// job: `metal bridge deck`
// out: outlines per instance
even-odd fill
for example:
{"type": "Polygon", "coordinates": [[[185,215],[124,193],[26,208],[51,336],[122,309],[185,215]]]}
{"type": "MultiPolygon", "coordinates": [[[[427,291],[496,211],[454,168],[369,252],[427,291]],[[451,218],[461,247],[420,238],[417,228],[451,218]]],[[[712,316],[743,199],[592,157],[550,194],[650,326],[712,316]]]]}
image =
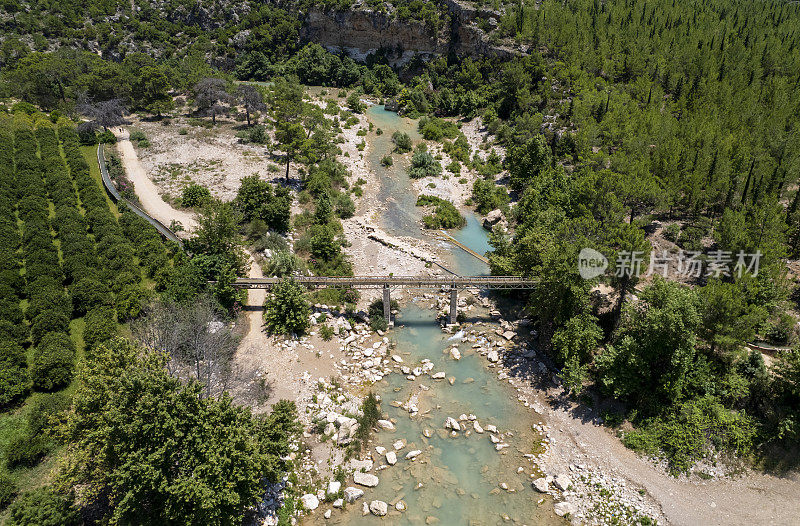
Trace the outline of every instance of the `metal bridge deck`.
{"type": "MultiPolygon", "coordinates": [[[[329,287],[337,288],[380,289],[386,287],[399,287],[428,289],[451,288],[461,289],[466,288],[497,289],[531,289],[536,285],[536,281],[513,276],[467,276],[459,277],[455,276],[437,277],[403,276],[370,276],[336,277],[303,276],[292,278],[302,285],[316,288],[329,287]]],[[[268,289],[280,282],[282,278],[273,277],[263,278],[238,278],[234,284],[238,288],[256,289],[261,288],[268,289]]]]}

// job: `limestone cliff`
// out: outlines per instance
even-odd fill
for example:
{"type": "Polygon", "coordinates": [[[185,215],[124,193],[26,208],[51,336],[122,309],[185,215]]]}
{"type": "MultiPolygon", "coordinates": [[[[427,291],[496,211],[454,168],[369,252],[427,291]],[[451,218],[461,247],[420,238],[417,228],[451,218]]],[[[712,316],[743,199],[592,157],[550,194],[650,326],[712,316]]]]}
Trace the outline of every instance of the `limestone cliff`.
{"type": "Polygon", "coordinates": [[[315,42],[331,50],[345,50],[358,60],[379,49],[390,50],[395,63],[407,62],[414,54],[435,55],[454,52],[460,55],[479,56],[493,55],[505,58],[518,54],[521,50],[508,48],[492,44],[486,34],[478,27],[481,22],[491,27],[496,24],[499,13],[483,9],[474,9],[455,0],[441,0],[449,13],[450,23],[438,32],[419,21],[401,21],[389,15],[361,8],[344,11],[313,9],[306,15],[300,35],[304,40],[315,42]]]}

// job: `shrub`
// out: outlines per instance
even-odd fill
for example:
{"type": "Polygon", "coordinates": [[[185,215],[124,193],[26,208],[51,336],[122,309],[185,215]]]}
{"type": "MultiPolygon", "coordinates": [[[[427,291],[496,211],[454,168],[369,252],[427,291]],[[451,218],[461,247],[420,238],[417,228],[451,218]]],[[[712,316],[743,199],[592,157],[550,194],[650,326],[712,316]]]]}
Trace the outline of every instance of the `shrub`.
{"type": "Polygon", "coordinates": [[[510,199],[506,190],[502,187],[496,185],[493,181],[485,180],[476,180],[473,184],[472,198],[476,205],[477,211],[482,214],[486,214],[495,209],[503,208],[508,204],[510,199]]]}
{"type": "Polygon", "coordinates": [[[434,177],[439,175],[443,172],[441,165],[428,151],[418,150],[412,157],[411,165],[408,172],[410,177],[414,179],[417,179],[425,177],[434,177]]]}
{"type": "Polygon", "coordinates": [[[79,317],[84,315],[90,310],[96,307],[111,305],[113,301],[113,297],[109,287],[95,278],[88,277],[81,279],[70,287],[70,291],[73,302],[73,311],[74,315],[79,317]]]}
{"type": "Polygon", "coordinates": [[[115,305],[118,316],[121,321],[126,321],[136,318],[140,315],[147,300],[148,296],[147,292],[138,284],[130,284],[122,288],[115,298],[115,305]]]}
{"type": "Polygon", "coordinates": [[[400,153],[404,153],[412,151],[412,143],[411,139],[408,134],[399,131],[395,131],[392,136],[392,140],[395,145],[394,151],[400,153]]]}
{"type": "Polygon", "coordinates": [[[446,169],[451,173],[456,175],[460,175],[461,171],[461,164],[456,160],[454,160],[446,166],[446,169]]]}
{"type": "Polygon", "coordinates": [[[53,332],[65,333],[69,331],[69,318],[62,313],[57,311],[48,310],[41,313],[32,321],[31,328],[31,335],[34,345],[38,345],[46,334],[53,332]]]}
{"type": "Polygon", "coordinates": [[[98,134],[98,139],[100,143],[105,144],[115,144],[117,140],[114,134],[110,130],[106,130],[98,134]]]}
{"type": "Polygon", "coordinates": [[[249,130],[248,137],[249,142],[252,143],[262,145],[267,144],[270,140],[265,127],[262,125],[255,125],[249,130]]]}
{"type": "Polygon", "coordinates": [[[277,277],[289,276],[302,267],[302,262],[296,255],[287,250],[277,250],[272,256],[265,266],[264,271],[266,275],[271,276],[279,276],[277,277]]]}
{"type": "Polygon", "coordinates": [[[21,494],[10,507],[7,526],[71,526],[79,524],[79,514],[72,506],[69,498],[59,494],[48,488],[41,488],[21,494]]]}
{"type": "Polygon", "coordinates": [[[371,429],[376,425],[381,416],[378,399],[371,391],[362,403],[362,416],[358,419],[359,425],[355,435],[356,440],[360,443],[363,448],[369,437],[371,429]]]}
{"type": "Polygon", "coordinates": [[[360,96],[358,92],[354,91],[347,97],[346,102],[348,108],[354,113],[362,113],[365,108],[365,104],[360,101],[360,96]]]}
{"type": "Polygon", "coordinates": [[[77,130],[79,141],[81,145],[86,146],[92,146],[98,144],[98,139],[96,131],[96,127],[93,123],[85,122],[78,125],[77,130]]]}
{"type": "Polygon", "coordinates": [[[465,219],[451,202],[445,200],[434,196],[424,195],[420,195],[415,205],[420,206],[434,205],[434,214],[423,216],[423,223],[425,228],[432,229],[451,229],[463,227],[466,223],[465,219]]]}
{"type": "Polygon", "coordinates": [[[350,197],[344,193],[338,193],[334,198],[335,211],[337,216],[341,219],[347,219],[353,216],[356,210],[356,206],[350,197]]]}
{"type": "Polygon", "coordinates": [[[61,332],[52,332],[45,335],[40,344],[35,348],[31,371],[34,385],[38,390],[49,391],[67,386],[71,381],[74,369],[75,355],[75,347],[69,336],[61,332]]]}
{"type": "Polygon", "coordinates": [[[688,471],[694,463],[705,457],[715,449],[743,455],[751,453],[756,433],[756,424],[749,416],[723,407],[712,395],[695,400],[690,400],[683,403],[669,415],[652,419],[639,429],[625,434],[623,439],[626,446],[638,451],[653,455],[661,455],[667,459],[671,471],[675,474],[688,471]]]}
{"type": "Polygon", "coordinates": [[[30,436],[47,435],[55,423],[55,419],[70,407],[71,398],[62,392],[57,393],[37,394],[31,402],[28,417],[28,429],[30,436]]]}
{"type": "Polygon", "coordinates": [[[393,158],[388,154],[381,159],[381,165],[387,167],[388,167],[393,165],[393,158]]]}
{"type": "Polygon", "coordinates": [[[97,345],[110,339],[116,334],[116,327],[117,329],[115,314],[113,309],[108,307],[98,307],[88,312],[85,318],[84,340],[87,350],[91,350],[97,345]]]}
{"type": "Polygon", "coordinates": [[[676,242],[679,237],[681,229],[680,225],[676,223],[671,224],[664,228],[663,234],[666,239],[672,242],[676,242]]]}
{"type": "Polygon", "coordinates": [[[270,296],[265,303],[265,323],[268,330],[273,334],[287,334],[291,333],[300,334],[304,333],[309,325],[310,307],[299,284],[290,278],[285,278],[274,287],[270,296]]]}
{"type": "Polygon", "coordinates": [[[13,500],[16,495],[18,489],[16,484],[8,472],[3,469],[0,469],[0,512],[2,512],[13,500]]]}
{"type": "Polygon", "coordinates": [[[320,334],[321,338],[325,341],[329,341],[333,338],[334,334],[334,329],[328,325],[322,325],[320,328],[320,334]]]}
{"type": "MultiPolygon", "coordinates": [[[[385,331],[388,327],[388,323],[384,316],[383,307],[383,299],[378,299],[369,305],[368,312],[370,323],[370,327],[375,331],[380,330],[385,331]]],[[[399,308],[399,303],[395,300],[391,300],[390,306],[390,310],[395,310],[399,308]]]]}
{"type": "Polygon", "coordinates": [[[9,441],[5,449],[5,456],[6,462],[9,468],[16,468],[22,466],[33,467],[49,452],[48,442],[44,436],[33,436],[27,429],[21,434],[16,436],[9,441]]]}
{"type": "Polygon", "coordinates": [[[192,183],[183,188],[181,199],[181,204],[186,207],[190,208],[195,207],[202,206],[209,202],[211,198],[211,194],[209,189],[197,183],[192,183]]]}
{"type": "Polygon", "coordinates": [[[22,400],[30,390],[31,384],[28,371],[27,361],[24,349],[17,342],[7,341],[0,341],[0,408],[8,406],[22,400]]]}

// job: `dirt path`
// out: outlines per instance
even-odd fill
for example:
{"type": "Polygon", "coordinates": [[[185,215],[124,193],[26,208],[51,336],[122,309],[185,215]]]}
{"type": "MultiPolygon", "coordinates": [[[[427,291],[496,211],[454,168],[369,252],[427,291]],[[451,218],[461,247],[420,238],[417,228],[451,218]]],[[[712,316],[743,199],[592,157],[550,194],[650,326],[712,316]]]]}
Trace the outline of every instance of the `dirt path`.
{"type": "Polygon", "coordinates": [[[169,226],[173,220],[180,222],[186,231],[190,232],[196,228],[197,224],[192,214],[175,209],[163,200],[156,185],[148,177],[129,138],[129,131],[116,127],[113,131],[117,139],[117,150],[124,168],[128,177],[134,185],[135,190],[143,209],[165,225],[169,226]]]}
{"type": "Polygon", "coordinates": [[[529,372],[517,387],[531,399],[539,401],[554,440],[544,461],[547,472],[572,472],[571,466],[580,465],[592,466],[604,474],[626,481],[626,485],[645,489],[648,495],[661,509],[668,523],[681,526],[708,525],[800,525],[800,475],[795,472],[782,477],[751,471],[745,472],[742,476],[704,481],[698,479],[674,478],[647,459],[626,448],[612,432],[598,424],[598,415],[596,411],[567,400],[561,388],[542,386],[548,383],[547,378],[540,374],[529,372]]]}
{"type": "MultiPolygon", "coordinates": [[[[272,338],[263,331],[263,306],[267,292],[262,289],[249,289],[247,298],[245,315],[248,325],[235,357],[236,364],[247,373],[260,372],[272,388],[267,406],[280,399],[298,400],[301,396],[308,396],[317,378],[334,376],[337,372],[333,365],[334,361],[341,358],[337,342],[323,342],[318,336],[311,339],[311,350],[300,346],[288,349],[283,346],[281,341],[272,338]]],[[[174,220],[180,221],[187,232],[197,228],[197,223],[192,214],[176,209],[162,199],[158,188],[148,176],[133,147],[127,130],[115,128],[114,132],[118,139],[117,146],[121,161],[128,177],[132,182],[143,209],[161,222],[168,225],[174,220]]],[[[261,267],[250,253],[248,276],[252,278],[263,277],[261,267]]]]}

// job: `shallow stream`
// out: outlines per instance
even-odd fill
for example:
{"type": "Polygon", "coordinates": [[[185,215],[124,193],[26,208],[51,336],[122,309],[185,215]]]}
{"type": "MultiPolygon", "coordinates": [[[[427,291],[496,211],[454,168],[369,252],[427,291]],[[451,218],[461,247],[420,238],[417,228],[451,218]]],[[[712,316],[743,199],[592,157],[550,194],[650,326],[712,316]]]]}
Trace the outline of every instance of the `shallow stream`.
{"type": "MultiPolygon", "coordinates": [[[[390,503],[389,514],[380,523],[404,525],[431,524],[454,525],[537,524],[563,524],[552,513],[552,505],[530,487],[533,463],[522,455],[538,451],[541,437],[531,429],[535,414],[518,403],[515,391],[484,363],[485,359],[472,348],[473,342],[462,341],[442,331],[433,311],[410,302],[402,307],[390,336],[396,345],[393,353],[400,355],[406,365],[413,367],[426,358],[435,364],[431,373],[442,371],[455,382],[422,376],[411,382],[401,374],[391,374],[373,387],[382,398],[381,410],[397,423],[394,432],[383,431],[374,435],[372,443],[392,450],[392,443],[403,438],[408,444],[397,453],[397,465],[375,472],[381,481],[376,488],[366,490],[365,496],[342,512],[335,511],[327,523],[356,526],[377,524],[380,519],[371,515],[362,516],[362,502],[377,499],[390,503]],[[496,426],[508,447],[498,453],[489,432],[477,433],[469,423],[470,437],[463,432],[453,439],[443,427],[447,417],[458,419],[461,414],[474,414],[481,427],[496,426]],[[412,418],[398,403],[404,403],[415,395],[419,413],[412,418]],[[457,342],[462,358],[455,361],[447,352],[457,342]],[[405,460],[406,453],[415,449],[423,451],[415,461],[405,460]],[[408,508],[402,513],[395,511],[393,504],[402,499],[408,508]],[[501,482],[509,489],[501,489],[501,482]]],[[[393,148],[391,136],[395,130],[406,132],[417,141],[416,122],[387,111],[380,105],[368,109],[368,118],[384,133],[374,139],[368,151],[368,167],[381,178],[380,199],[388,204],[378,221],[392,235],[423,237],[413,190],[405,172],[408,161],[397,154],[392,167],[382,167],[380,159],[393,148]]],[[[487,235],[476,216],[469,214],[466,228],[450,233],[462,243],[479,253],[489,250],[487,235]]],[[[448,263],[452,271],[462,275],[488,274],[488,266],[455,246],[448,263]]],[[[496,329],[483,309],[470,310],[470,320],[480,319],[487,330],[496,329]]]]}

